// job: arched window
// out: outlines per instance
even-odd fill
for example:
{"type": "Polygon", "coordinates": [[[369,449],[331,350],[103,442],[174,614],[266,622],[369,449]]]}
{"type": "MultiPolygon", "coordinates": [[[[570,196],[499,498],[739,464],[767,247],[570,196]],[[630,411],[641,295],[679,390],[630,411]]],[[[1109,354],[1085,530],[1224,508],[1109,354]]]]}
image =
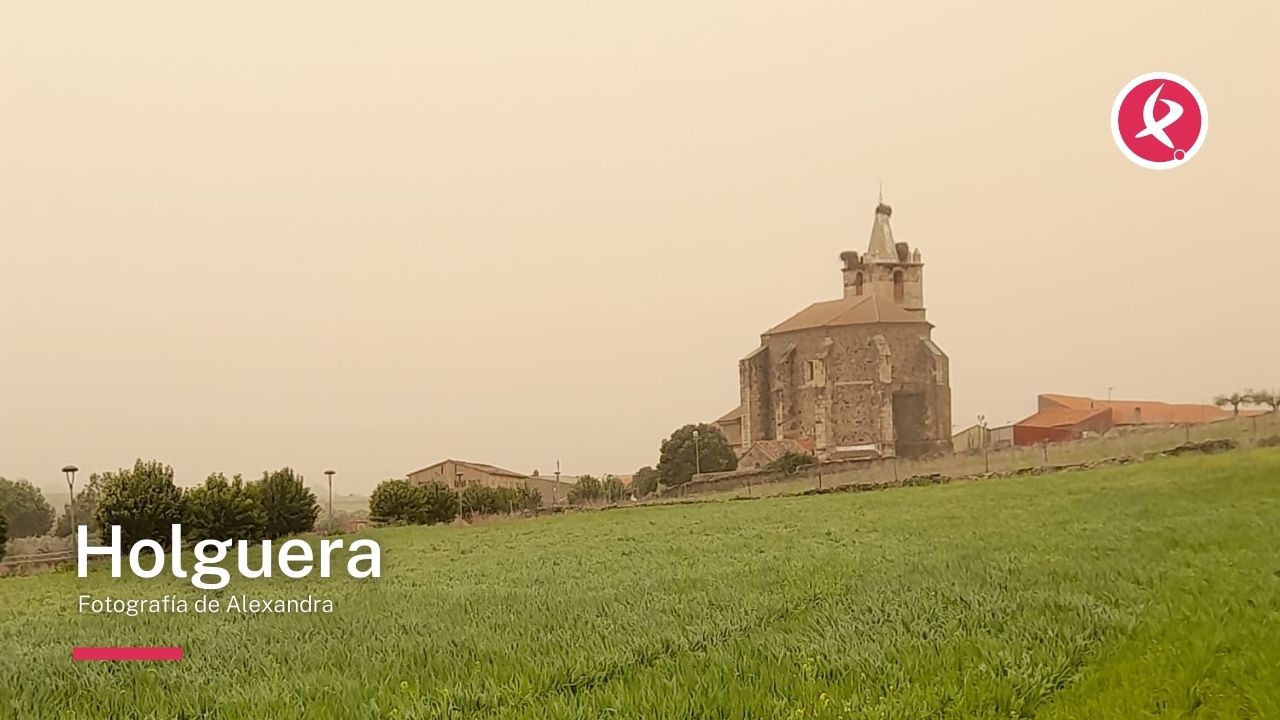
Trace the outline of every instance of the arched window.
{"type": "Polygon", "coordinates": [[[864,282],[862,273],[857,273],[854,280],[855,296],[859,296],[863,295],[863,288],[864,282]]]}
{"type": "Polygon", "coordinates": [[[904,302],[905,294],[905,282],[903,272],[899,270],[894,272],[893,277],[893,296],[896,303],[901,304],[904,302]]]}

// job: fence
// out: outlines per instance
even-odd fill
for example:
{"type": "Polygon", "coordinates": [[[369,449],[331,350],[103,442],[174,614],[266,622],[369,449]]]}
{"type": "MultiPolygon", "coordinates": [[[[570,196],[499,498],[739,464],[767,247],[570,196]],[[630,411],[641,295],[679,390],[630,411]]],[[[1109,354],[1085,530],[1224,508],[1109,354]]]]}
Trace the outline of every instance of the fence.
{"type": "Polygon", "coordinates": [[[75,550],[61,550],[52,552],[15,555],[7,555],[0,562],[0,575],[16,574],[15,570],[23,571],[40,567],[53,567],[76,562],[77,554],[75,550]]]}

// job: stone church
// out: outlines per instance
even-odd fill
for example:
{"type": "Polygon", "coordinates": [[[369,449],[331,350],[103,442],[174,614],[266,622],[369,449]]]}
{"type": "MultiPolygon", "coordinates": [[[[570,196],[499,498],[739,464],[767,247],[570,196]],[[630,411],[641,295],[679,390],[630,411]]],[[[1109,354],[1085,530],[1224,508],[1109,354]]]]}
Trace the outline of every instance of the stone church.
{"type": "Polygon", "coordinates": [[[892,209],[882,202],[877,206],[866,253],[842,252],[843,298],[815,303],[762,334],[760,347],[739,361],[740,406],[715,422],[742,456],[751,452],[754,446],[803,449],[825,459],[884,456],[916,457],[950,451],[951,425],[948,358],[931,339],[932,326],[926,318],[923,294],[923,261],[919,250],[894,240],[890,224],[892,209]]]}

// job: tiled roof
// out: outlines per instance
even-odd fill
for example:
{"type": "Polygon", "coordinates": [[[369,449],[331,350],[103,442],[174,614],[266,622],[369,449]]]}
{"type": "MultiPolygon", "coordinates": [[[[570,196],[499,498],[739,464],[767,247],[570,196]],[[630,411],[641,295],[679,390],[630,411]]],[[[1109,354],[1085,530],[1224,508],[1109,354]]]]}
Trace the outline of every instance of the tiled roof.
{"type": "Polygon", "coordinates": [[[765,333],[767,335],[814,328],[881,323],[906,323],[929,324],[923,320],[894,303],[875,294],[869,294],[837,300],[820,302],[811,305],[765,333]]]}

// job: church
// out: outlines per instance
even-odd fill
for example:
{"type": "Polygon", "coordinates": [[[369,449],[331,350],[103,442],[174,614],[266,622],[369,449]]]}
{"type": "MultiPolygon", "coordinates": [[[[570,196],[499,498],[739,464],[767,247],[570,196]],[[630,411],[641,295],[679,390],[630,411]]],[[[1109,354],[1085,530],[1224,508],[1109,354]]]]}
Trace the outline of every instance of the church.
{"type": "Polygon", "coordinates": [[[764,448],[808,451],[823,459],[862,457],[917,457],[950,452],[951,419],[948,357],[931,339],[932,326],[926,319],[923,289],[923,263],[920,251],[894,239],[890,223],[892,208],[881,201],[877,206],[866,253],[841,252],[842,298],[814,303],[762,334],[760,347],[739,361],[740,406],[715,422],[741,456],[753,455],[753,447],[764,448]]]}

